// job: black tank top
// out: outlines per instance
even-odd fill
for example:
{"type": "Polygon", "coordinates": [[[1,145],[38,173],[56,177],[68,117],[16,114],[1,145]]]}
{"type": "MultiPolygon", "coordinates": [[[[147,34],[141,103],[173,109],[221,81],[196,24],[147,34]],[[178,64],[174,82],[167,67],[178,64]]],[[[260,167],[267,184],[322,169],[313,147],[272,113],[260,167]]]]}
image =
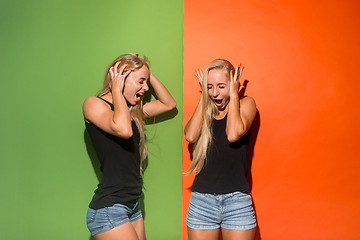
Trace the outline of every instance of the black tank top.
{"type": "MultiPolygon", "coordinates": [[[[132,123],[133,136],[128,139],[124,139],[107,133],[91,123],[86,123],[86,127],[100,162],[102,172],[103,172],[101,180],[90,203],[89,207],[93,209],[97,209],[114,205],[116,203],[126,203],[138,200],[142,195],[142,179],[140,175],[140,158],[139,147],[140,135],[135,123],[132,119],[131,125],[132,123]]],[[[113,104],[101,98],[103,100],[109,104],[112,110],[114,110],[113,104]]]]}
{"type": "Polygon", "coordinates": [[[219,120],[213,119],[212,123],[213,137],[213,142],[209,149],[203,169],[196,176],[192,187],[192,191],[201,193],[220,194],[224,194],[237,191],[244,192],[249,192],[249,187],[246,176],[247,174],[247,151],[250,138],[250,130],[235,143],[230,143],[227,139],[226,130],[227,114],[223,119],[219,120]]]}

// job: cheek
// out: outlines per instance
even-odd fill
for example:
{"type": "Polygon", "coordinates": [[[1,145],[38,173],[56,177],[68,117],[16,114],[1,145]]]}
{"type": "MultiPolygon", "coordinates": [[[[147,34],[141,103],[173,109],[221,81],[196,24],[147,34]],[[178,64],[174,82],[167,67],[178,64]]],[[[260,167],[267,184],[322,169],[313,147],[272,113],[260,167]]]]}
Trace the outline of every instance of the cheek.
{"type": "Polygon", "coordinates": [[[229,97],[230,95],[230,89],[227,87],[223,89],[221,89],[221,93],[223,97],[229,97]]]}
{"type": "Polygon", "coordinates": [[[211,89],[209,89],[208,92],[209,97],[212,98],[213,90],[211,89]]]}
{"type": "Polygon", "coordinates": [[[133,91],[134,87],[134,83],[131,81],[126,81],[124,86],[124,90],[128,92],[131,91],[133,91]]]}

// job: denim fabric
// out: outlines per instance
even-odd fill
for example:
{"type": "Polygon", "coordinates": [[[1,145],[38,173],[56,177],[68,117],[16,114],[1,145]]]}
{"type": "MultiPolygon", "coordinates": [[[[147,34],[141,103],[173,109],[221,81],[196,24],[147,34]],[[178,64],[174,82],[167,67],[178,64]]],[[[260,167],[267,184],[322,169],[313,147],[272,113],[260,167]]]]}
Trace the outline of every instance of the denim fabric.
{"type": "Polygon", "coordinates": [[[88,208],[86,220],[87,222],[87,226],[93,236],[94,235],[104,232],[130,221],[131,222],[135,221],[141,218],[142,216],[141,210],[139,206],[138,201],[132,208],[127,204],[116,204],[110,207],[107,207],[95,210],[90,208],[88,208]]]}
{"type": "Polygon", "coordinates": [[[199,230],[207,230],[221,228],[233,230],[248,230],[256,227],[256,221],[255,212],[252,206],[252,198],[250,194],[240,192],[236,192],[225,194],[210,194],[193,192],[191,196],[186,222],[188,227],[199,230]]]}

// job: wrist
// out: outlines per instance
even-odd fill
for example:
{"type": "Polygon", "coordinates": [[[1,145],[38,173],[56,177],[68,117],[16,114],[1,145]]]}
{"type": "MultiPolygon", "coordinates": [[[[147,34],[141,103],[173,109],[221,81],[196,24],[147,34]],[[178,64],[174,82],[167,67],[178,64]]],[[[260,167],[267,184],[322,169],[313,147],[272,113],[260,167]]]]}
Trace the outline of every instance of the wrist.
{"type": "Polygon", "coordinates": [[[122,89],[121,91],[120,87],[116,87],[118,88],[113,88],[111,92],[112,92],[113,99],[115,96],[115,98],[118,97],[124,97],[122,93],[122,89]]]}
{"type": "Polygon", "coordinates": [[[112,81],[111,91],[117,91],[121,92],[123,88],[121,85],[123,85],[121,83],[113,82],[112,81]]]}
{"type": "Polygon", "coordinates": [[[238,92],[230,92],[230,99],[239,98],[239,96],[238,92]]]}
{"type": "Polygon", "coordinates": [[[153,82],[154,79],[156,79],[155,75],[150,71],[150,75],[149,80],[150,83],[153,82]]]}

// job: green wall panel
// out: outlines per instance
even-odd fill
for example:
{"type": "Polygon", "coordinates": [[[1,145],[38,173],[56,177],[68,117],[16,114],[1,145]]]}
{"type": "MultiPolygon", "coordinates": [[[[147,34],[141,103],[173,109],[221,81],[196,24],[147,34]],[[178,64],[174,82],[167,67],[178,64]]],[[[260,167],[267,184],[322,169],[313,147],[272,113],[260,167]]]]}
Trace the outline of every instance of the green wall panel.
{"type": "Polygon", "coordinates": [[[0,181],[2,192],[0,200],[0,239],[89,239],[90,235],[86,227],[85,218],[87,207],[97,183],[97,178],[85,144],[84,127],[81,109],[82,103],[87,96],[95,94],[101,85],[106,66],[121,53],[134,52],[147,56],[151,62],[151,70],[166,85],[177,101],[177,110],[154,119],[146,128],[148,133],[148,166],[144,175],[145,215],[145,223],[147,239],[181,239],[181,161],[182,107],[183,1],[176,0],[130,1],[18,1],[0,1],[0,32],[1,36],[0,53],[1,65],[0,78],[1,98],[0,181]]]}

